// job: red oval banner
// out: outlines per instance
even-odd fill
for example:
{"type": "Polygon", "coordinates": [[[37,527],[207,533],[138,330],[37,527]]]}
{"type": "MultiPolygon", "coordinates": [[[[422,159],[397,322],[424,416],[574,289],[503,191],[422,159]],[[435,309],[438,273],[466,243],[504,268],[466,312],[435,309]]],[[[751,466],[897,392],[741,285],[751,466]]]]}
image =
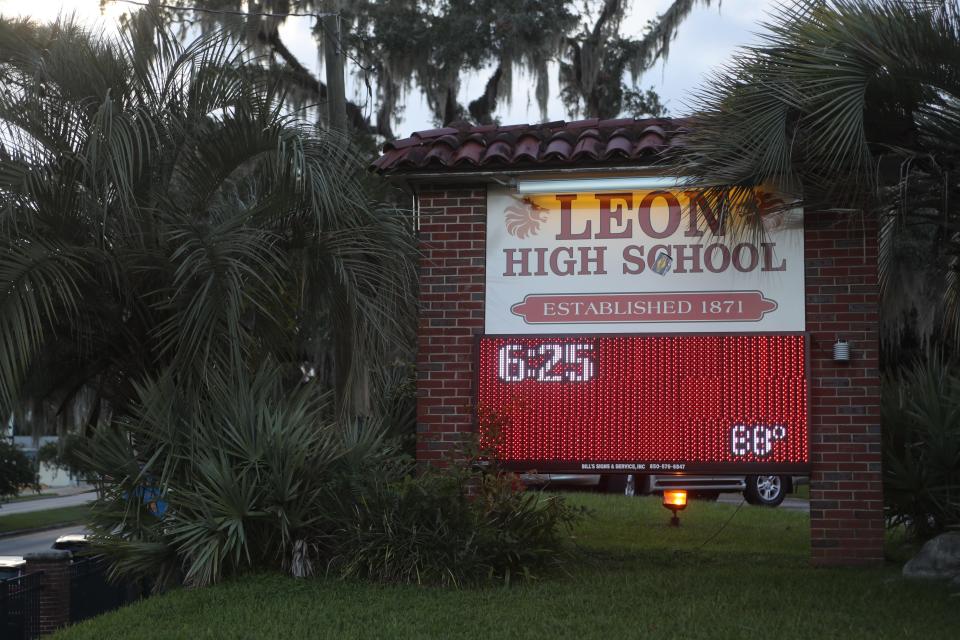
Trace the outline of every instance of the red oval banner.
{"type": "Polygon", "coordinates": [[[511,313],[522,317],[527,324],[560,323],[633,323],[656,322],[756,322],[778,307],[776,301],[765,298],[761,291],[714,291],[708,292],[607,293],[603,294],[533,294],[525,296],[523,301],[512,306],[511,313]]]}

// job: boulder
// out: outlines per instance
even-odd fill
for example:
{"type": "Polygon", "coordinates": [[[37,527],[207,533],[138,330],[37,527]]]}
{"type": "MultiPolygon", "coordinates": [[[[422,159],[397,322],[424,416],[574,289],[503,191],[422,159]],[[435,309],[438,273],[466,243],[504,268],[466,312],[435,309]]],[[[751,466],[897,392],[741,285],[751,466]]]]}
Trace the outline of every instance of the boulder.
{"type": "Polygon", "coordinates": [[[940,579],[952,580],[954,584],[960,581],[960,532],[948,532],[933,538],[924,545],[918,554],[906,563],[903,568],[903,576],[909,578],[940,579]]]}

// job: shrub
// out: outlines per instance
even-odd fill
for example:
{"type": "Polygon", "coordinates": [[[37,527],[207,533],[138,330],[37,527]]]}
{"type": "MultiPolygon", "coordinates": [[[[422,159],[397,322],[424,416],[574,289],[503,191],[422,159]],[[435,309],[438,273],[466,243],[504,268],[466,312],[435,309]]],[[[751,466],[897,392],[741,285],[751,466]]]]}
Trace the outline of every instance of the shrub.
{"type": "Polygon", "coordinates": [[[267,364],[251,375],[210,371],[203,386],[187,389],[169,373],[138,388],[140,398],[131,417],[95,430],[85,461],[98,472],[102,495],[93,508],[93,526],[103,537],[103,549],[114,559],[114,572],[133,577],[151,577],[158,589],[182,582],[199,587],[251,568],[285,569],[296,575],[309,575],[326,525],[330,488],[345,464],[354,468],[376,458],[384,448],[373,422],[347,430],[335,424],[328,394],[319,393],[317,383],[291,387],[277,366],[267,364]]]}
{"type": "Polygon", "coordinates": [[[335,575],[403,583],[459,585],[494,579],[509,582],[559,563],[577,513],[560,498],[522,492],[513,475],[456,468],[414,476],[410,458],[397,453],[386,418],[375,416],[350,421],[335,412],[317,384],[286,381],[279,367],[266,363],[254,375],[228,374],[214,368],[200,387],[185,387],[170,372],[138,388],[139,399],[128,418],[98,428],[80,456],[96,472],[101,495],[93,508],[93,526],[117,576],[150,579],[158,590],[180,583],[203,586],[251,569],[282,569],[296,576],[308,576],[323,568],[335,575]]]}
{"type": "Polygon", "coordinates": [[[34,464],[22,450],[6,438],[0,438],[0,498],[15,496],[25,487],[37,488],[37,474],[34,464]]]}
{"type": "Polygon", "coordinates": [[[68,434],[55,441],[47,442],[38,449],[37,456],[38,463],[46,464],[65,470],[71,478],[89,482],[94,480],[89,468],[84,462],[84,451],[87,444],[87,438],[79,434],[68,434]]]}
{"type": "Polygon", "coordinates": [[[910,368],[885,378],[883,392],[883,465],[885,506],[892,525],[904,524],[918,537],[928,537],[948,527],[960,525],[960,372],[955,364],[938,355],[930,355],[910,368]]]}
{"type": "Polygon", "coordinates": [[[533,578],[539,572],[561,564],[567,555],[573,525],[582,512],[569,506],[561,497],[523,491],[515,475],[496,472],[474,472],[456,468],[443,471],[429,471],[418,477],[406,477],[396,482],[370,481],[344,512],[341,526],[336,531],[336,550],[331,566],[342,575],[396,583],[432,584],[457,587],[493,579],[507,583],[518,578],[533,578]]]}

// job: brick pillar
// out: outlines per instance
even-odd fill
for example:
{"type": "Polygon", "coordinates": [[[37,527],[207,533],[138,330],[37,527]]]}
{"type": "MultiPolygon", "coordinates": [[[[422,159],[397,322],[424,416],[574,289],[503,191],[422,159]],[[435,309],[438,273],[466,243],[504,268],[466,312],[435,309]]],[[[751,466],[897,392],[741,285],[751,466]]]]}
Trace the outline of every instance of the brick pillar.
{"type": "Polygon", "coordinates": [[[420,251],[418,304],[419,310],[417,367],[417,461],[442,466],[456,450],[461,441],[473,431],[474,336],[483,333],[484,321],[486,187],[426,187],[418,192],[420,221],[419,236],[420,251]]]}
{"type": "Polygon", "coordinates": [[[878,280],[877,275],[878,230],[874,220],[837,221],[837,214],[806,213],[805,217],[806,317],[811,343],[811,460],[812,464],[810,514],[812,563],[820,565],[881,563],[884,530],[881,467],[878,280]],[[850,342],[851,362],[842,365],[832,361],[832,347],[837,338],[850,342]]]}
{"type": "Polygon", "coordinates": [[[48,635],[70,623],[70,570],[71,552],[54,550],[44,552],[28,554],[24,556],[26,562],[25,573],[41,572],[41,589],[39,601],[39,630],[41,635],[48,635]]]}

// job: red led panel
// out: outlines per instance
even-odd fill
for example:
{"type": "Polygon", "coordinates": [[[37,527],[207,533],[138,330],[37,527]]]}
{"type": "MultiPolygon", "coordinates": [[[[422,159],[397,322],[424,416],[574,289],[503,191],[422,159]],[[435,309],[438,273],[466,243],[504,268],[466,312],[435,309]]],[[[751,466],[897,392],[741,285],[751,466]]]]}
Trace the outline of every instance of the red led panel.
{"type": "Polygon", "coordinates": [[[807,471],[809,467],[808,430],[808,392],[805,335],[692,336],[489,336],[480,338],[478,354],[478,420],[487,445],[493,448],[503,466],[517,470],[602,472],[607,471],[730,473],[807,471]]]}

